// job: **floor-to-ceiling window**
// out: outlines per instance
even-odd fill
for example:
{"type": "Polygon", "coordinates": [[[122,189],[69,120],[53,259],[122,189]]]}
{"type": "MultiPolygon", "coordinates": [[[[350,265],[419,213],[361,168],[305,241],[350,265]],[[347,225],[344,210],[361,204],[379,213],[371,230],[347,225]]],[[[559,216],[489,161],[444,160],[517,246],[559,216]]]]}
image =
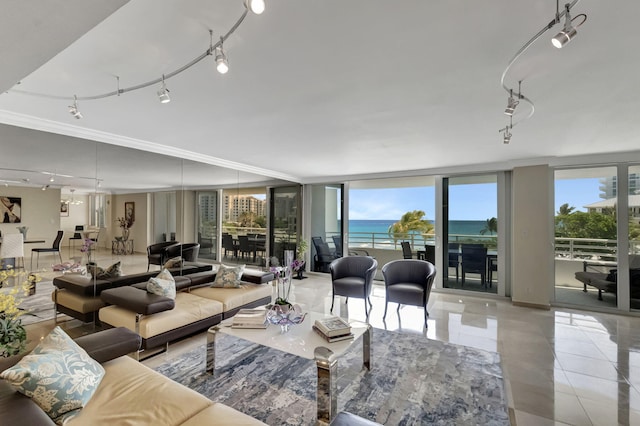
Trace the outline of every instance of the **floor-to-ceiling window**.
{"type": "Polygon", "coordinates": [[[197,242],[200,244],[199,257],[204,259],[217,260],[217,253],[218,241],[217,236],[218,200],[216,191],[208,191],[197,193],[197,242]]]}
{"type": "Polygon", "coordinates": [[[633,310],[640,310],[640,165],[633,165],[628,167],[628,209],[629,215],[628,219],[629,227],[629,276],[630,308],[633,310]]]}
{"type": "Polygon", "coordinates": [[[265,265],[266,253],[267,225],[267,210],[266,187],[258,188],[245,188],[225,189],[222,194],[222,199],[221,260],[225,262],[233,262],[258,265],[265,265]]]}
{"type": "Polygon", "coordinates": [[[498,208],[498,181],[497,174],[488,174],[450,177],[443,179],[443,216],[446,220],[442,225],[442,253],[443,263],[448,267],[442,268],[448,273],[443,275],[443,287],[447,288],[494,293],[498,293],[498,229],[499,225],[498,208]]]}
{"type": "MultiPolygon", "coordinates": [[[[428,176],[381,179],[349,182],[348,212],[348,251],[357,254],[368,254],[374,256],[381,267],[389,261],[405,257],[420,258],[427,258],[427,253],[431,253],[435,240],[435,178],[428,176]],[[405,253],[401,248],[405,242],[405,253]]],[[[428,260],[434,260],[430,256],[428,260]]]]}
{"type": "Polygon", "coordinates": [[[271,188],[270,201],[270,232],[269,256],[277,258],[280,265],[287,265],[296,258],[297,247],[299,238],[300,208],[300,186],[288,186],[271,188]]]}
{"type": "Polygon", "coordinates": [[[613,278],[608,279],[609,272],[616,267],[618,259],[617,224],[617,210],[618,185],[616,167],[596,167],[592,168],[579,168],[555,171],[555,210],[554,214],[555,232],[555,299],[557,303],[605,308],[617,307],[618,301],[613,278]],[[592,273],[588,276],[595,279],[589,285],[577,279],[576,274],[580,271],[592,273]]]}
{"type": "Polygon", "coordinates": [[[343,214],[343,196],[344,192],[342,184],[320,184],[308,186],[308,190],[310,198],[310,227],[311,239],[308,243],[309,257],[311,264],[310,269],[316,271],[326,270],[328,262],[335,256],[339,257],[348,253],[348,244],[344,243],[343,214]],[[317,244],[323,243],[328,246],[329,257],[324,254],[323,247],[319,256],[317,244]]]}

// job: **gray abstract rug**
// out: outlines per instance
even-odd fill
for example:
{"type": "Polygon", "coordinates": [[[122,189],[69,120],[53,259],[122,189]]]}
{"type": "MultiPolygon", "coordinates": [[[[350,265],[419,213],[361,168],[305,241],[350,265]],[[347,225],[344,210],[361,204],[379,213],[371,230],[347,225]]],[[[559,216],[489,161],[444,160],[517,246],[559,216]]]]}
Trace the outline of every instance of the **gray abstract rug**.
{"type": "MultiPolygon", "coordinates": [[[[368,371],[362,367],[362,344],[361,339],[338,362],[338,408],[387,425],[509,425],[508,415],[499,354],[428,339],[420,335],[407,335],[374,328],[372,343],[372,370],[368,371]]],[[[313,425],[316,420],[316,371],[315,362],[241,340],[224,334],[216,342],[216,368],[214,376],[205,374],[205,346],[201,347],[155,369],[162,374],[218,402],[222,402],[271,425],[313,425]]]]}
{"type": "Polygon", "coordinates": [[[19,306],[25,313],[21,316],[23,325],[30,324],[54,318],[54,304],[51,297],[54,287],[51,281],[42,281],[37,283],[36,288],[36,294],[29,296],[25,296],[22,300],[19,306]]]}

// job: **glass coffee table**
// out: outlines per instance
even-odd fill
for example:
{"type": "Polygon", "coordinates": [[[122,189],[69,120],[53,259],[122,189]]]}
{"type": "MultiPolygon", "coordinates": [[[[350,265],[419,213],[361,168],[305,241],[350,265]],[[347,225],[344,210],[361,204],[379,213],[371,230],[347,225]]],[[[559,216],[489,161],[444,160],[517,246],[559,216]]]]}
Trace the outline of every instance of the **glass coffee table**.
{"type": "Polygon", "coordinates": [[[336,381],[337,377],[337,360],[357,341],[362,337],[363,341],[363,365],[367,370],[371,370],[371,344],[372,328],[369,324],[357,321],[349,321],[354,335],[353,339],[330,343],[312,329],[315,320],[330,316],[321,313],[309,312],[301,324],[291,326],[290,331],[282,334],[278,326],[270,325],[265,329],[253,329],[231,328],[232,317],[209,329],[207,335],[206,360],[206,371],[210,374],[214,374],[215,362],[215,344],[216,336],[220,333],[232,336],[264,346],[272,348],[307,359],[315,360],[317,368],[317,419],[319,424],[330,423],[336,414],[337,406],[336,381]]]}

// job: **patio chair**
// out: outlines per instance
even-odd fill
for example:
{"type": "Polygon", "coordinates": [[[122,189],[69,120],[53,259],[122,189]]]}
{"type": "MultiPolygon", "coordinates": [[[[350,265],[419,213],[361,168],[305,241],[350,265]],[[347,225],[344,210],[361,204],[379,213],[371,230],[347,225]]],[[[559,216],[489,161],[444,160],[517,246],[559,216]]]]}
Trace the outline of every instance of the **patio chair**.
{"type": "Polygon", "coordinates": [[[342,258],[343,254],[342,239],[340,235],[333,235],[332,238],[334,243],[335,249],[335,255],[342,258]]]}
{"type": "Polygon", "coordinates": [[[237,258],[239,245],[238,244],[234,242],[232,235],[227,233],[223,233],[222,236],[222,246],[225,252],[224,251],[224,256],[228,258],[228,253],[230,250],[233,254],[233,258],[237,258]]]}
{"type": "Polygon", "coordinates": [[[412,252],[410,243],[407,241],[402,241],[401,244],[403,254],[403,258],[406,259],[412,259],[412,252]]]}
{"type": "Polygon", "coordinates": [[[427,305],[434,279],[436,275],[436,269],[434,265],[428,261],[409,259],[391,261],[382,267],[382,273],[384,277],[386,294],[384,318],[386,318],[387,310],[387,306],[389,302],[394,302],[398,304],[397,308],[398,318],[401,305],[421,306],[424,310],[425,328],[427,325],[427,318],[429,314],[427,309],[427,305]]]}
{"type": "Polygon", "coordinates": [[[448,267],[452,267],[455,268],[456,280],[456,284],[459,280],[460,255],[460,244],[449,244],[448,255],[448,267]]]}
{"type": "Polygon", "coordinates": [[[466,274],[471,273],[479,274],[482,287],[486,286],[487,258],[487,248],[483,246],[474,246],[463,244],[461,247],[461,266],[462,278],[461,285],[464,286],[466,274]]]}
{"type": "Polygon", "coordinates": [[[200,244],[200,248],[204,251],[204,250],[208,250],[208,253],[211,253],[213,248],[213,238],[209,237],[203,237],[201,232],[198,232],[198,243],[200,244]]]}
{"type": "Polygon", "coordinates": [[[348,256],[335,259],[329,266],[332,282],[332,303],[330,311],[333,312],[334,301],[336,296],[345,296],[348,303],[348,297],[352,297],[363,298],[365,303],[365,314],[368,319],[370,310],[367,307],[367,301],[371,309],[372,307],[370,297],[373,281],[377,268],[377,261],[371,257],[363,256],[348,256]]]}
{"type": "Polygon", "coordinates": [[[314,260],[314,268],[316,272],[328,272],[329,265],[335,260],[339,258],[334,254],[331,251],[328,244],[323,242],[316,245],[316,254],[314,260]]]}
{"type": "Polygon", "coordinates": [[[241,255],[243,259],[245,259],[245,255],[250,258],[255,249],[255,245],[253,248],[249,240],[249,237],[245,235],[241,235],[239,236],[238,237],[238,246],[237,250],[241,255]]]}

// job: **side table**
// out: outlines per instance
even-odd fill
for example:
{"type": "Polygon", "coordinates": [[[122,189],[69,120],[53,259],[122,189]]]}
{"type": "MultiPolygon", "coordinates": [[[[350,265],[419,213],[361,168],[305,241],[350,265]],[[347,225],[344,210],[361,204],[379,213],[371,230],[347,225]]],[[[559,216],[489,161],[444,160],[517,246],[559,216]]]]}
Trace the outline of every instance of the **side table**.
{"type": "Polygon", "coordinates": [[[126,255],[134,253],[134,240],[132,239],[124,240],[120,239],[112,240],[112,254],[121,255],[126,255]]]}

